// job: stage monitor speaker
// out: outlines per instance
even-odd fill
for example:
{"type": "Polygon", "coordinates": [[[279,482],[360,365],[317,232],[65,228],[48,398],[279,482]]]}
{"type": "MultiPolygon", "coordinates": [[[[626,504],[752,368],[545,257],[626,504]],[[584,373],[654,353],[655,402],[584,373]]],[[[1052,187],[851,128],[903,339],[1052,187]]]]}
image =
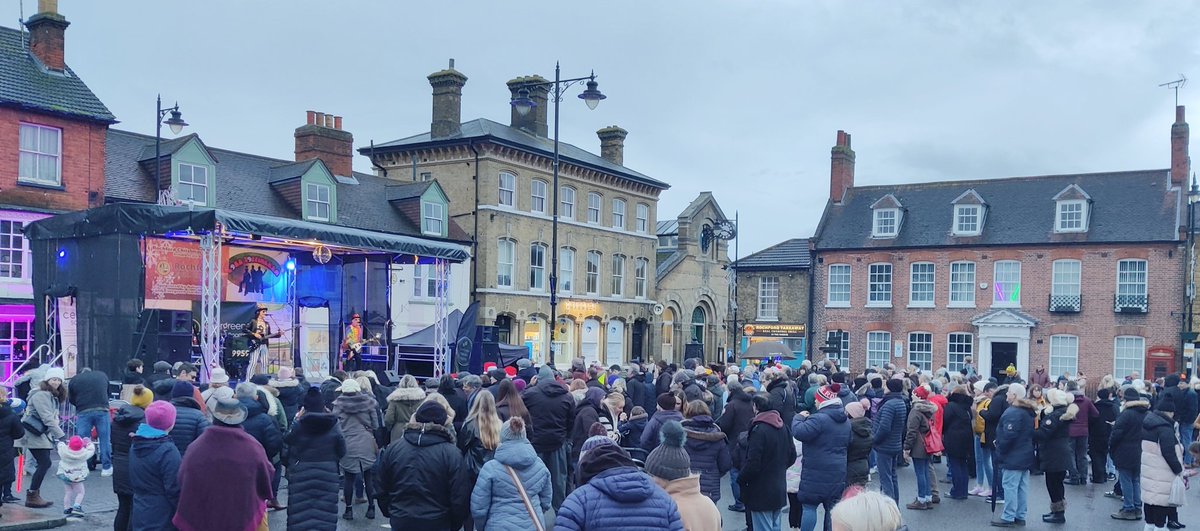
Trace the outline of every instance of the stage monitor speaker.
{"type": "Polygon", "coordinates": [[[484,326],[479,326],[480,331],[481,329],[480,341],[484,343],[493,342],[498,342],[498,327],[494,326],[486,325],[484,326]]]}
{"type": "Polygon", "coordinates": [[[400,378],[395,370],[388,369],[383,371],[385,378],[382,378],[381,381],[386,382],[390,386],[395,386],[399,384],[400,378]]]}
{"type": "Polygon", "coordinates": [[[180,335],[192,335],[192,311],[155,310],[158,323],[158,332],[161,336],[163,334],[180,335]]]}
{"type": "Polygon", "coordinates": [[[179,362],[191,362],[191,334],[186,335],[159,335],[157,339],[157,361],[165,361],[172,364],[179,362]]]}
{"type": "Polygon", "coordinates": [[[500,365],[500,354],[499,343],[492,341],[491,342],[485,341],[481,345],[482,363],[486,363],[491,362],[500,365]]]}

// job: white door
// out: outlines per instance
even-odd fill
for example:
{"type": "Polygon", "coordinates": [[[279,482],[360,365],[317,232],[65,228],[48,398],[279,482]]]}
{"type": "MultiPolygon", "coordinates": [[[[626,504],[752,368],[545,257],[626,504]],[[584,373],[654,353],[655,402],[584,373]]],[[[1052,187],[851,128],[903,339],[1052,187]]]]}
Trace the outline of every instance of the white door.
{"type": "Polygon", "coordinates": [[[581,337],[581,356],[584,360],[585,365],[589,365],[593,363],[599,362],[599,345],[600,323],[598,320],[589,318],[584,320],[582,324],[581,337]]]}
{"type": "Polygon", "coordinates": [[[606,333],[606,351],[605,366],[609,367],[622,364],[624,360],[624,339],[625,327],[624,322],[615,320],[608,323],[606,333]]]}

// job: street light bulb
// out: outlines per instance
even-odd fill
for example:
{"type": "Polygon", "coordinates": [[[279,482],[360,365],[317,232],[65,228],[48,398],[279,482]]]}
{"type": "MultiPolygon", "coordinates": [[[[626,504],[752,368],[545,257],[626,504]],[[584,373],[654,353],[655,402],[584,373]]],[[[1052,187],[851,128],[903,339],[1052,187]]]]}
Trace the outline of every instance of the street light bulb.
{"type": "Polygon", "coordinates": [[[586,83],[587,89],[577,97],[584,100],[590,110],[594,110],[598,105],[601,100],[606,99],[606,96],[598,90],[598,83],[593,80],[591,80],[586,83]]]}
{"type": "Polygon", "coordinates": [[[169,127],[173,134],[179,134],[184,127],[188,125],[181,117],[181,112],[177,110],[172,110],[170,113],[170,118],[165,121],[165,122],[169,127]]]}
{"type": "Polygon", "coordinates": [[[510,103],[520,116],[526,116],[537,104],[529,96],[529,90],[526,88],[522,88],[517,91],[517,96],[512,99],[510,103]]]}

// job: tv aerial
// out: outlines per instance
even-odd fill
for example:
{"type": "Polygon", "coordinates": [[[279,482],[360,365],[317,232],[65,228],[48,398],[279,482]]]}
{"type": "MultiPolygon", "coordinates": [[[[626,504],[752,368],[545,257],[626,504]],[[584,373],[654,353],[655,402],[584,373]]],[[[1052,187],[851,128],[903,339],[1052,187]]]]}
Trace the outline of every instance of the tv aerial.
{"type": "Polygon", "coordinates": [[[1179,79],[1158,85],[1175,91],[1175,105],[1178,106],[1178,95],[1179,89],[1184,87],[1188,81],[1185,75],[1181,73],[1179,75],[1179,79]]]}

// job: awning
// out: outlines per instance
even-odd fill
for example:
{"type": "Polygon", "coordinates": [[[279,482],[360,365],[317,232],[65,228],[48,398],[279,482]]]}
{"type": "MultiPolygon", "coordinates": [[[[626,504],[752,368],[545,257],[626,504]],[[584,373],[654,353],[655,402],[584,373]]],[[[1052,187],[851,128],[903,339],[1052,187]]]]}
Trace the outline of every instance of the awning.
{"type": "Polygon", "coordinates": [[[131,203],[118,203],[88,210],[63,214],[30,223],[24,229],[25,236],[32,240],[83,238],[111,234],[137,234],[143,236],[160,236],[175,233],[208,233],[220,225],[226,232],[316,243],[368,251],[445,259],[454,262],[462,262],[470,257],[466,246],[449,242],[320,223],[207,208],[197,208],[131,203]]]}

